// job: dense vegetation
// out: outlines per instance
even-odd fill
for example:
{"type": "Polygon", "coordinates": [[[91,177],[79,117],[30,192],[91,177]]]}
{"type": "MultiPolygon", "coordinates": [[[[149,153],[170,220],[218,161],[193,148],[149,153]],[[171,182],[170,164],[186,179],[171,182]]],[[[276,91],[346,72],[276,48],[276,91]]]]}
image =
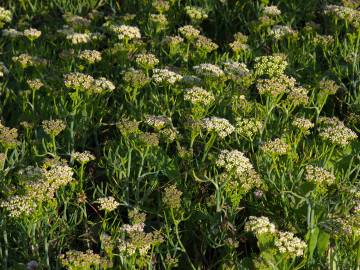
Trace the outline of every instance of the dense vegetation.
{"type": "Polygon", "coordinates": [[[360,131],[360,14],[358,1],[292,0],[123,0],[10,0],[1,2],[0,13],[0,191],[0,269],[68,269],[75,270],[98,269],[310,269],[360,269],[360,143],[357,138],[360,131]]]}

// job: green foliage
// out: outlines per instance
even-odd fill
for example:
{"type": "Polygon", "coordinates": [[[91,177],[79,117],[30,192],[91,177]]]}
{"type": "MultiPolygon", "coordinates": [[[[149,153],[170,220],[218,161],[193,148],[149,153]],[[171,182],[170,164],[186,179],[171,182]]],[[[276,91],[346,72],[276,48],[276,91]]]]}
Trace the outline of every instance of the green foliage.
{"type": "Polygon", "coordinates": [[[106,0],[19,0],[5,2],[0,10],[0,121],[0,268],[5,270],[18,269],[68,269],[72,270],[105,269],[275,269],[280,270],[309,269],[358,269],[360,261],[360,144],[358,138],[360,127],[359,49],[360,43],[360,14],[356,1],[208,0],[187,1],[169,0],[140,0],[128,1],[106,0]]]}

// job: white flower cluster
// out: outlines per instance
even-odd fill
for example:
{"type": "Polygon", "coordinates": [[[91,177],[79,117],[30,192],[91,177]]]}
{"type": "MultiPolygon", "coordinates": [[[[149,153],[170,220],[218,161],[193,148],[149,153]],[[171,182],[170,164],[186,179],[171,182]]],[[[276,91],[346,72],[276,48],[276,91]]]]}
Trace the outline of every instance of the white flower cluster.
{"type": "Polygon", "coordinates": [[[23,36],[23,32],[17,30],[12,28],[8,28],[10,29],[6,29],[2,30],[2,35],[5,37],[15,38],[23,36]]]}
{"type": "Polygon", "coordinates": [[[137,252],[137,251],[141,254],[139,255],[144,255],[148,253],[148,252],[151,248],[151,243],[147,243],[143,242],[135,243],[132,241],[131,236],[134,235],[138,234],[141,237],[146,237],[147,234],[144,231],[144,224],[135,224],[133,225],[125,224],[119,229],[124,232],[126,232],[129,236],[130,234],[130,239],[128,240],[118,239],[118,243],[119,245],[118,247],[120,252],[128,255],[131,256],[137,252]]]}
{"type": "Polygon", "coordinates": [[[180,27],[178,30],[181,35],[187,39],[190,40],[196,39],[200,34],[200,31],[192,26],[193,25],[187,25],[180,27]]]}
{"type": "Polygon", "coordinates": [[[100,52],[96,50],[84,50],[80,52],[78,58],[79,56],[79,59],[83,60],[90,64],[95,64],[93,63],[100,62],[102,59],[101,52],[100,52]]]}
{"type": "Polygon", "coordinates": [[[116,25],[111,25],[113,26],[110,26],[111,32],[112,30],[117,36],[119,40],[128,40],[139,39],[141,38],[141,34],[139,28],[135,26],[121,25],[120,26],[116,25]]]}
{"type": "Polygon", "coordinates": [[[334,183],[336,179],[334,175],[326,170],[320,167],[318,167],[311,165],[307,165],[306,167],[306,171],[305,178],[307,181],[316,183],[322,185],[330,185],[334,183]]]}
{"type": "Polygon", "coordinates": [[[88,90],[92,87],[94,82],[94,78],[90,75],[84,74],[79,72],[75,72],[73,73],[65,74],[64,77],[64,82],[66,87],[81,90],[88,90]]]}
{"type": "Polygon", "coordinates": [[[278,231],[277,230],[274,224],[270,222],[268,218],[263,216],[259,217],[254,216],[250,216],[248,220],[245,224],[245,231],[254,233],[258,237],[264,234],[272,234],[275,238],[274,244],[280,253],[285,253],[290,256],[293,257],[299,256],[303,256],[305,250],[307,246],[305,242],[290,232],[286,232],[278,231]]]}
{"type": "Polygon", "coordinates": [[[4,146],[9,147],[13,147],[20,143],[19,142],[17,139],[18,137],[18,130],[15,128],[10,128],[3,125],[2,125],[0,121],[0,143],[4,146]]]}
{"type": "Polygon", "coordinates": [[[52,136],[56,136],[64,130],[65,130],[66,126],[66,124],[63,120],[59,119],[53,119],[51,120],[43,120],[42,123],[42,127],[45,133],[52,136]]]}
{"type": "Polygon", "coordinates": [[[294,30],[290,27],[285,25],[276,25],[271,29],[270,34],[272,36],[277,40],[278,40],[284,37],[295,36],[297,36],[298,32],[294,30]]]}
{"type": "Polygon", "coordinates": [[[299,129],[307,134],[309,129],[313,128],[314,127],[314,123],[313,123],[308,119],[301,117],[296,117],[292,122],[292,126],[293,126],[299,129]]]}
{"type": "Polygon", "coordinates": [[[360,236],[360,225],[359,227],[360,221],[360,216],[356,214],[354,215],[350,215],[343,217],[339,217],[334,219],[329,222],[332,229],[335,233],[339,235],[352,236],[356,238],[360,236]]]}
{"type": "Polygon", "coordinates": [[[165,116],[160,116],[148,115],[145,120],[145,123],[150,126],[157,130],[159,130],[167,126],[167,125],[171,124],[171,119],[165,116]]]}
{"type": "Polygon", "coordinates": [[[14,195],[9,198],[5,201],[0,202],[0,207],[5,209],[9,212],[9,216],[13,218],[19,217],[23,215],[27,216],[34,212],[35,208],[36,210],[37,204],[28,196],[24,196],[14,195]]]}
{"type": "Polygon", "coordinates": [[[29,85],[30,89],[37,90],[41,88],[43,85],[44,87],[44,83],[39,79],[34,79],[32,80],[27,80],[27,84],[29,85]]]}
{"type": "Polygon", "coordinates": [[[215,133],[222,139],[233,133],[235,129],[233,125],[231,125],[229,121],[227,119],[216,117],[211,117],[209,118],[204,118],[201,123],[202,127],[209,132],[214,133],[215,133]]]}
{"type": "Polygon", "coordinates": [[[182,43],[184,40],[183,38],[177,35],[173,36],[166,36],[163,40],[164,43],[171,47],[174,47],[182,43]]]}
{"type": "Polygon", "coordinates": [[[309,100],[308,94],[308,90],[306,88],[299,86],[295,87],[292,87],[286,98],[287,101],[294,104],[295,105],[307,104],[309,100]]]}
{"type": "Polygon", "coordinates": [[[0,6],[0,27],[1,27],[6,23],[11,22],[12,18],[12,14],[10,10],[6,10],[6,9],[0,6]]]}
{"type": "Polygon", "coordinates": [[[196,86],[192,87],[192,88],[185,90],[184,99],[184,100],[189,101],[194,105],[208,106],[214,102],[215,100],[215,98],[213,94],[200,87],[196,86]]]}
{"type": "Polygon", "coordinates": [[[17,56],[12,57],[12,60],[20,64],[22,68],[26,68],[32,66],[46,65],[47,64],[47,60],[40,58],[39,57],[30,55],[26,53],[24,53],[17,56]]]}
{"type": "Polygon", "coordinates": [[[168,21],[165,15],[163,14],[150,14],[150,16],[149,20],[154,23],[162,26],[166,26],[168,23],[168,21]]]}
{"type": "Polygon", "coordinates": [[[289,232],[280,232],[282,231],[278,232],[278,236],[275,240],[275,245],[278,249],[280,253],[285,253],[291,256],[292,257],[298,256],[302,256],[307,246],[306,243],[299,238],[295,236],[294,235],[293,233],[289,232]]]}
{"type": "Polygon", "coordinates": [[[48,191],[47,192],[47,196],[49,196],[53,197],[56,191],[57,190],[62,186],[64,186],[73,181],[73,172],[72,168],[65,164],[58,164],[51,166],[50,169],[42,169],[42,173],[47,183],[49,183],[48,191]]]}
{"type": "Polygon", "coordinates": [[[324,14],[333,16],[339,19],[345,20],[352,24],[356,27],[359,26],[360,22],[360,11],[348,7],[335,5],[327,5],[324,10],[324,14]]]}
{"type": "Polygon", "coordinates": [[[234,41],[229,44],[229,46],[234,52],[238,54],[239,53],[243,51],[251,50],[248,44],[246,44],[248,39],[248,36],[245,35],[240,32],[238,32],[234,34],[234,41]]]}
{"type": "Polygon", "coordinates": [[[245,63],[242,63],[233,61],[229,61],[224,63],[224,70],[227,77],[234,81],[237,81],[244,77],[249,75],[250,73],[250,72],[245,63]]]}
{"type": "Polygon", "coordinates": [[[98,33],[78,33],[74,32],[70,27],[70,29],[58,30],[58,32],[61,32],[65,34],[66,35],[66,39],[70,41],[71,43],[75,45],[80,44],[85,44],[90,42],[91,41],[100,39],[104,36],[102,34],[98,33]]]}
{"type": "Polygon", "coordinates": [[[103,77],[98,78],[100,79],[95,79],[90,75],[85,74],[77,72],[73,72],[75,73],[64,74],[64,83],[67,88],[71,88],[82,91],[88,91],[96,93],[101,93],[109,91],[113,91],[115,88],[114,84],[110,81],[103,77]]]}
{"type": "Polygon", "coordinates": [[[277,6],[273,5],[271,6],[267,6],[265,7],[263,13],[264,11],[264,15],[271,17],[273,17],[281,15],[281,11],[277,6]]]}
{"type": "Polygon", "coordinates": [[[127,233],[136,232],[143,232],[144,230],[145,224],[143,223],[139,223],[131,225],[129,224],[123,224],[120,228],[119,230],[127,233]]]}
{"type": "Polygon", "coordinates": [[[154,69],[152,78],[156,84],[168,84],[172,85],[182,79],[182,76],[179,74],[174,72],[167,69],[154,69]]]}
{"type": "Polygon", "coordinates": [[[222,150],[219,155],[216,162],[216,165],[221,168],[224,168],[226,172],[230,173],[235,173],[236,176],[241,177],[248,171],[253,169],[253,166],[248,158],[241,152],[237,150],[231,150],[233,151],[226,150],[222,150]]]}
{"type": "Polygon", "coordinates": [[[100,210],[104,210],[109,212],[115,210],[120,204],[116,201],[114,197],[110,196],[106,197],[99,198],[99,199],[94,202],[98,204],[99,204],[99,208],[100,210]]]}
{"type": "Polygon", "coordinates": [[[195,47],[201,51],[203,51],[207,53],[209,53],[217,49],[218,49],[219,46],[210,39],[204,36],[200,35],[199,36],[196,41],[194,45],[195,47]]]}
{"type": "Polygon", "coordinates": [[[354,13],[354,9],[348,7],[336,5],[327,5],[324,10],[324,14],[328,14],[335,15],[342,19],[352,18],[350,17],[352,17],[354,13]]]}
{"type": "Polygon", "coordinates": [[[324,79],[319,82],[319,90],[320,92],[328,95],[332,95],[336,94],[336,93],[340,88],[335,81],[331,80],[328,80],[324,79]]]}
{"type": "Polygon", "coordinates": [[[8,157],[4,154],[6,153],[0,153],[0,166],[2,164],[3,165],[7,158],[8,157]]]}
{"type": "Polygon", "coordinates": [[[112,91],[115,89],[115,85],[110,81],[103,77],[101,77],[99,78],[94,80],[93,84],[92,89],[94,92],[95,93],[111,92],[112,91]]]}
{"type": "Polygon", "coordinates": [[[29,29],[24,30],[23,35],[28,38],[28,39],[32,41],[39,38],[41,36],[42,32],[38,30],[33,28],[29,28],[29,29]]]}
{"type": "Polygon", "coordinates": [[[349,128],[347,128],[343,122],[339,121],[338,121],[336,125],[331,124],[322,128],[321,129],[319,135],[321,139],[329,141],[333,144],[341,146],[345,146],[349,144],[352,140],[354,140],[358,137],[356,133],[349,128]]]}
{"type": "Polygon", "coordinates": [[[82,44],[87,43],[91,41],[91,37],[89,33],[71,33],[66,36],[66,39],[71,41],[71,43],[75,45],[78,44],[82,44]]]}
{"type": "Polygon", "coordinates": [[[158,64],[159,62],[159,61],[154,54],[148,53],[144,53],[136,55],[136,59],[135,60],[138,65],[146,69],[152,68],[158,64]]]}
{"type": "Polygon", "coordinates": [[[340,126],[344,125],[344,123],[336,117],[331,117],[321,116],[320,118],[319,116],[318,122],[323,125],[326,126],[335,126],[342,125],[340,126]]]}
{"type": "Polygon", "coordinates": [[[225,74],[223,70],[219,67],[216,65],[208,63],[204,63],[199,65],[193,67],[193,68],[198,75],[209,78],[219,78],[224,76],[225,74]]]}
{"type": "Polygon", "coordinates": [[[259,92],[259,94],[264,95],[276,96],[290,92],[295,86],[296,80],[293,78],[283,74],[276,76],[269,79],[259,79],[256,85],[257,88],[259,92]]]}
{"type": "Polygon", "coordinates": [[[316,34],[313,39],[314,44],[324,47],[327,47],[333,44],[335,40],[333,36],[329,35],[321,35],[317,33],[316,34]]]}
{"type": "Polygon", "coordinates": [[[48,200],[54,198],[56,192],[60,187],[64,186],[73,181],[73,171],[69,165],[57,163],[59,164],[54,164],[47,169],[29,166],[18,174],[25,179],[30,179],[25,188],[25,195],[13,195],[6,200],[0,203],[0,207],[4,208],[9,212],[9,216],[14,217],[18,217],[24,215],[29,215],[33,213],[39,205],[41,205],[48,200]]]}
{"type": "Polygon", "coordinates": [[[106,259],[100,257],[100,255],[95,253],[91,250],[88,250],[85,252],[75,250],[71,250],[64,253],[66,254],[61,254],[59,257],[61,264],[69,270],[82,269],[102,268],[101,266],[105,266],[107,264],[106,259]]]}
{"type": "Polygon", "coordinates": [[[219,168],[224,168],[224,173],[221,174],[221,179],[228,180],[229,186],[233,188],[239,184],[243,192],[247,192],[255,187],[259,187],[262,185],[262,181],[260,177],[253,167],[249,159],[241,152],[237,150],[227,151],[229,150],[222,150],[217,159],[216,164],[219,168]]]}
{"type": "Polygon", "coordinates": [[[236,119],[236,132],[240,135],[245,137],[251,139],[257,134],[259,133],[263,126],[262,122],[259,121],[254,118],[242,118],[240,117],[236,119]]]}
{"type": "Polygon", "coordinates": [[[72,154],[72,158],[77,161],[81,164],[85,164],[93,160],[95,160],[95,156],[88,151],[83,151],[85,152],[75,152],[72,154]]]}
{"type": "Polygon", "coordinates": [[[250,49],[249,45],[244,43],[237,40],[234,40],[236,41],[230,43],[229,45],[232,50],[236,53],[241,53],[239,52],[250,50],[250,49]]]}
{"type": "Polygon", "coordinates": [[[279,138],[277,138],[273,140],[267,142],[261,146],[261,150],[270,155],[286,155],[288,152],[290,148],[290,146],[283,140],[279,138]]]}
{"type": "Polygon", "coordinates": [[[186,14],[193,20],[194,20],[198,21],[203,20],[208,18],[208,16],[206,12],[203,8],[195,6],[186,6],[185,9],[186,14]]]}
{"type": "Polygon", "coordinates": [[[7,74],[9,73],[7,72],[9,72],[7,68],[2,61],[1,63],[0,61],[0,77],[2,77],[7,74]]]}
{"type": "Polygon", "coordinates": [[[257,76],[268,75],[271,77],[276,76],[283,74],[285,70],[288,65],[288,63],[285,58],[284,55],[278,54],[277,55],[273,55],[256,57],[255,60],[255,66],[254,64],[255,73],[257,76]]]}
{"type": "Polygon", "coordinates": [[[118,248],[123,255],[127,256],[131,256],[138,252],[140,256],[145,256],[153,246],[161,243],[164,241],[162,235],[160,231],[145,232],[145,226],[144,222],[146,218],[146,214],[141,214],[136,211],[129,211],[129,218],[132,224],[125,224],[120,227],[119,232],[121,232],[120,238],[117,239],[118,248]]]}
{"type": "Polygon", "coordinates": [[[254,233],[258,236],[262,234],[274,234],[277,232],[276,228],[274,224],[270,222],[269,218],[264,216],[258,217],[254,216],[250,216],[248,220],[245,224],[245,231],[254,233]]]}

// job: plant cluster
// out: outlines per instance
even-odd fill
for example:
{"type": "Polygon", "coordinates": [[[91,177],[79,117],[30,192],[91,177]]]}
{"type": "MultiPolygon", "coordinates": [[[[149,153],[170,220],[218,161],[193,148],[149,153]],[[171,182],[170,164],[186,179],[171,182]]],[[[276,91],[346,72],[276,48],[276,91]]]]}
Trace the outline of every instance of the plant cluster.
{"type": "Polygon", "coordinates": [[[328,269],[358,269],[360,264],[360,86],[359,78],[360,14],[358,1],[199,0],[195,1],[157,0],[116,1],[112,0],[25,0],[6,3],[0,8],[0,212],[0,269],[108,270],[123,269],[257,269],[261,270],[328,269]]]}

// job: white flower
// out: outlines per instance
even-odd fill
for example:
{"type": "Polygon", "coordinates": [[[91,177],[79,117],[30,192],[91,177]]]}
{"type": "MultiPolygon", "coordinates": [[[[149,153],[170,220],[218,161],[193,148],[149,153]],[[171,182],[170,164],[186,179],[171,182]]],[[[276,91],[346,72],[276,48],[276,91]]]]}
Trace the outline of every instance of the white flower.
{"type": "Polygon", "coordinates": [[[23,33],[15,29],[9,28],[10,29],[6,29],[2,30],[2,32],[3,36],[10,37],[10,38],[14,38],[18,37],[23,36],[23,33]]]}
{"type": "Polygon", "coordinates": [[[82,164],[85,164],[92,160],[95,160],[95,156],[90,153],[89,151],[85,151],[83,152],[75,152],[72,154],[72,158],[82,164]]]}
{"type": "Polygon", "coordinates": [[[274,224],[269,221],[269,218],[263,216],[259,217],[254,216],[250,216],[248,220],[245,224],[245,231],[254,233],[257,235],[266,234],[264,233],[274,234],[276,233],[276,229],[274,224]]]}
{"type": "Polygon", "coordinates": [[[71,41],[71,43],[75,45],[78,44],[82,44],[87,43],[91,41],[91,35],[88,33],[70,33],[66,35],[66,39],[71,41]]]}
{"type": "Polygon", "coordinates": [[[1,7],[0,8],[0,26],[1,26],[5,23],[11,22],[12,18],[12,14],[10,10],[6,10],[5,8],[1,7]]]}
{"type": "Polygon", "coordinates": [[[171,124],[171,119],[165,116],[160,116],[148,115],[145,120],[145,123],[154,128],[157,130],[159,130],[165,127],[170,124],[171,124]]]}
{"type": "Polygon", "coordinates": [[[319,134],[320,135],[321,139],[329,141],[334,144],[337,145],[344,146],[348,145],[351,141],[356,139],[358,137],[356,133],[350,129],[345,126],[340,120],[337,125],[333,125],[322,128],[319,134]]]}
{"type": "Polygon", "coordinates": [[[261,146],[262,151],[263,151],[268,154],[273,155],[283,155],[287,154],[290,148],[290,146],[283,140],[279,138],[277,138],[273,140],[267,142],[261,146]]]}
{"type": "Polygon", "coordinates": [[[306,133],[308,133],[308,130],[314,127],[314,125],[311,121],[307,119],[302,117],[298,117],[293,120],[292,125],[297,128],[306,133]]]}
{"type": "Polygon", "coordinates": [[[270,34],[272,36],[277,40],[282,38],[286,36],[293,36],[297,35],[297,31],[293,30],[291,27],[284,25],[276,25],[271,29],[270,34]]]}
{"type": "Polygon", "coordinates": [[[114,197],[111,196],[107,197],[100,198],[94,202],[99,204],[99,206],[100,210],[111,211],[115,210],[120,204],[116,201],[114,197]]]}
{"type": "Polygon", "coordinates": [[[291,256],[302,256],[304,253],[305,248],[307,247],[306,243],[299,238],[295,236],[294,235],[293,233],[289,232],[279,232],[278,238],[276,239],[275,240],[275,245],[278,249],[280,253],[287,253],[291,256]]]}
{"type": "Polygon", "coordinates": [[[248,158],[241,152],[237,150],[231,150],[233,151],[226,150],[222,150],[215,164],[219,167],[223,167],[228,172],[234,172],[237,176],[241,177],[246,172],[254,168],[253,167],[253,166],[248,158]]]}
{"type": "Polygon", "coordinates": [[[178,81],[182,79],[182,77],[181,75],[167,69],[154,69],[152,78],[154,82],[158,84],[165,83],[170,84],[170,85],[174,84],[178,81]]]}
{"type": "Polygon", "coordinates": [[[126,40],[139,39],[141,38],[141,34],[139,28],[135,26],[122,25],[118,26],[117,25],[113,25],[109,28],[118,36],[118,39],[122,40],[126,40]]]}
{"type": "Polygon", "coordinates": [[[192,26],[193,25],[186,25],[184,26],[179,28],[178,30],[182,36],[183,36],[187,39],[194,39],[198,37],[200,33],[200,31],[192,26]]]}
{"type": "Polygon", "coordinates": [[[276,55],[264,56],[256,57],[255,59],[255,63],[254,67],[255,71],[255,74],[259,76],[265,75],[269,75],[271,77],[283,74],[283,73],[288,65],[288,63],[285,58],[284,55],[278,54],[276,55]]]}
{"type": "Polygon", "coordinates": [[[208,131],[209,132],[213,132],[217,134],[222,139],[226,137],[235,131],[235,128],[230,123],[227,119],[216,117],[211,117],[209,118],[204,118],[202,121],[202,127],[208,131]]]}
{"type": "Polygon", "coordinates": [[[81,59],[91,64],[98,62],[102,60],[101,52],[100,52],[96,50],[82,50],[79,55],[79,59],[81,59]]]}
{"type": "Polygon", "coordinates": [[[324,169],[323,168],[310,165],[308,165],[307,164],[306,169],[305,179],[310,182],[314,182],[318,184],[330,185],[334,183],[336,178],[335,177],[333,174],[324,169]]]}
{"type": "Polygon", "coordinates": [[[275,16],[273,17],[281,15],[281,11],[277,6],[273,5],[272,6],[268,6],[264,8],[264,14],[268,16],[275,16]]]}
{"type": "Polygon", "coordinates": [[[193,104],[196,105],[200,105],[207,106],[214,102],[215,100],[215,98],[213,94],[200,87],[195,86],[191,88],[186,90],[185,89],[184,100],[189,101],[193,104]]]}
{"type": "Polygon", "coordinates": [[[216,78],[223,77],[225,74],[223,70],[219,67],[215,65],[208,63],[204,63],[199,65],[193,67],[193,68],[197,74],[205,77],[209,77],[216,78]]]}
{"type": "Polygon", "coordinates": [[[1,63],[0,61],[0,77],[2,77],[7,74],[8,74],[9,71],[8,70],[2,61],[1,63]]]}
{"type": "Polygon", "coordinates": [[[33,28],[29,28],[29,29],[24,30],[24,36],[28,38],[30,40],[34,40],[40,37],[41,35],[41,31],[38,30],[33,28]]]}
{"type": "Polygon", "coordinates": [[[103,77],[98,78],[100,79],[95,79],[93,82],[92,90],[96,93],[101,93],[109,91],[113,91],[115,89],[115,85],[110,81],[103,77]]]}

